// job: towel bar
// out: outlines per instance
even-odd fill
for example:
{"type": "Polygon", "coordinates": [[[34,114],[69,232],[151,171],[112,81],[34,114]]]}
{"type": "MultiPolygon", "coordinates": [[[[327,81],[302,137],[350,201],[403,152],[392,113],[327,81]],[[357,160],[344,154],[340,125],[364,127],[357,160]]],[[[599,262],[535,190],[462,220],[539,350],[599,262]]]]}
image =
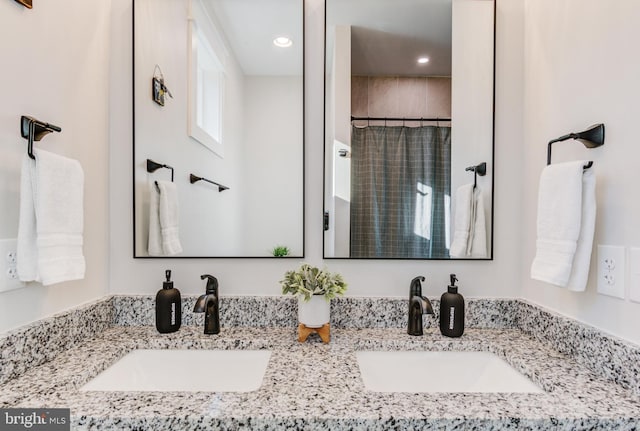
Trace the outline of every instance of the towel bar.
{"type": "MultiPolygon", "coordinates": [[[[547,156],[547,165],[551,165],[551,158],[552,144],[570,139],[574,139],[583,143],[588,149],[600,147],[604,144],[605,131],[604,124],[600,123],[592,126],[586,130],[581,132],[567,134],[552,140],[548,143],[547,156]]],[[[594,164],[591,160],[584,167],[584,169],[588,169],[594,164]]]]}
{"type": "Polygon", "coordinates": [[[218,186],[218,191],[221,192],[229,189],[229,187],[222,185],[218,183],[202,177],[197,176],[193,174],[190,174],[190,183],[193,184],[196,182],[200,181],[204,181],[214,185],[218,186]]]}

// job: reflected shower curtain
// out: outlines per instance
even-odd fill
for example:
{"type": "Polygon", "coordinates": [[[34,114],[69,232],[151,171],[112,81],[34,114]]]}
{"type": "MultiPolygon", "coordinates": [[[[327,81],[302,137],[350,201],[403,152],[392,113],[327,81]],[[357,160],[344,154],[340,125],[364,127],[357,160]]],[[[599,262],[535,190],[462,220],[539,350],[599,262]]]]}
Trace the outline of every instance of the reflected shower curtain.
{"type": "Polygon", "coordinates": [[[350,223],[351,227],[350,256],[356,258],[449,258],[447,245],[450,196],[451,146],[451,128],[431,126],[417,127],[400,127],[370,126],[362,128],[353,126],[352,130],[351,149],[351,204],[350,223]]]}

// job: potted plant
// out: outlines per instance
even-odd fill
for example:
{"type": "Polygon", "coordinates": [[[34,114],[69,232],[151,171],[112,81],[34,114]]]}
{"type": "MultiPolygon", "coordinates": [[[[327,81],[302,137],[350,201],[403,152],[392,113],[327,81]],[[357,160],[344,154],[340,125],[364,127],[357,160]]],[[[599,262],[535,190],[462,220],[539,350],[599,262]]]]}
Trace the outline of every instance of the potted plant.
{"type": "Polygon", "coordinates": [[[286,246],[281,245],[277,245],[271,250],[271,254],[275,257],[284,257],[289,255],[290,253],[290,249],[286,246]]]}
{"type": "Polygon", "coordinates": [[[284,279],[280,281],[283,294],[292,294],[298,296],[298,316],[299,322],[310,328],[319,328],[330,321],[330,300],[339,295],[343,295],[346,290],[347,286],[340,274],[333,274],[326,270],[322,270],[305,263],[297,270],[287,271],[284,276],[284,279]]]}

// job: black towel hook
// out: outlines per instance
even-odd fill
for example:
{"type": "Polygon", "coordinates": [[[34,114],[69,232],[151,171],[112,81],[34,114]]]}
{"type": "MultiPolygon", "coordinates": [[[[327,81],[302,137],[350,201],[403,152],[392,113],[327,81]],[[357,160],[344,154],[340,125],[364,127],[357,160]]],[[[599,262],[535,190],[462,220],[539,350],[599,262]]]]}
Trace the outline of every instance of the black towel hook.
{"type": "Polygon", "coordinates": [[[474,173],[474,189],[476,188],[477,184],[477,177],[478,175],[483,176],[487,175],[486,174],[486,162],[483,162],[479,164],[465,168],[465,171],[473,171],[474,173]]]}

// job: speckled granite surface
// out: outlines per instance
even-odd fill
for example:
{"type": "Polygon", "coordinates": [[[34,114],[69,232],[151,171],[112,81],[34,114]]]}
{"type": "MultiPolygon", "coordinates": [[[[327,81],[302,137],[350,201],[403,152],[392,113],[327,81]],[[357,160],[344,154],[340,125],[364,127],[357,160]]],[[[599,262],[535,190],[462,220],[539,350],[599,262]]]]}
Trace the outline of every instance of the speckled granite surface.
{"type": "MultiPolygon", "coordinates": [[[[202,335],[199,328],[188,326],[173,334],[158,334],[153,327],[112,327],[94,338],[62,353],[54,361],[38,366],[0,387],[0,407],[67,407],[71,409],[73,428],[83,430],[177,430],[234,429],[377,430],[443,429],[447,430],[500,429],[581,430],[632,430],[640,427],[640,399],[627,390],[596,375],[574,360],[516,329],[470,329],[459,339],[444,338],[431,328],[423,337],[408,337],[403,329],[389,328],[357,329],[333,329],[331,345],[320,344],[315,337],[306,343],[297,343],[295,328],[226,328],[217,336],[202,335]],[[127,352],[137,348],[269,349],[273,352],[261,388],[250,393],[233,393],[79,392],[78,388],[127,352]],[[445,394],[378,393],[365,390],[358,370],[354,351],[373,350],[488,350],[504,358],[545,390],[545,394],[445,394]]],[[[438,370],[418,370],[426,379],[438,370]]],[[[213,363],[208,373],[215,379],[216,368],[213,363]]]]}
{"type": "Polygon", "coordinates": [[[112,325],[113,315],[113,308],[110,297],[104,298],[32,323],[0,335],[0,383],[5,382],[21,374],[28,369],[41,364],[54,358],[59,354],[69,348],[104,331],[112,325]]]}
{"type": "MultiPolygon", "coordinates": [[[[178,333],[161,335],[154,330],[154,297],[115,295],[0,335],[0,406],[49,407],[71,407],[75,429],[321,429],[555,429],[640,429],[640,348],[575,321],[523,301],[504,299],[467,299],[466,332],[462,339],[445,339],[429,324],[437,321],[433,317],[425,319],[426,336],[413,338],[405,334],[407,302],[399,298],[342,298],[332,301],[332,343],[326,346],[316,340],[302,345],[295,341],[297,303],[292,297],[221,297],[222,334],[214,336],[201,335],[202,315],[191,312],[196,296],[183,298],[184,326],[178,333]],[[82,393],[76,389],[129,351],[136,348],[267,349],[274,351],[262,388],[254,393],[82,393]],[[515,394],[383,394],[364,391],[353,353],[357,349],[488,350],[505,357],[514,366],[542,386],[548,393],[535,395],[515,394]]],[[[438,301],[433,299],[434,310],[438,312],[438,301]]],[[[428,378],[430,370],[419,370],[428,378]]]]}
{"type": "Polygon", "coordinates": [[[605,333],[593,327],[523,301],[519,301],[518,308],[517,327],[534,338],[573,358],[598,374],[619,384],[631,390],[640,397],[640,347],[605,333]]]}
{"type": "MultiPolygon", "coordinates": [[[[220,301],[220,319],[222,327],[292,327],[297,325],[297,298],[290,296],[221,296],[220,301]]],[[[331,300],[331,324],[333,328],[401,328],[407,326],[407,299],[401,298],[371,297],[342,297],[331,300]]],[[[466,300],[466,326],[477,328],[515,328],[518,313],[517,300],[507,299],[478,299],[472,298],[466,300]]],[[[114,324],[125,326],[150,326],[155,324],[155,298],[150,296],[114,296],[112,300],[114,307],[114,324]]],[[[197,296],[182,296],[182,307],[183,325],[203,325],[203,314],[192,312],[197,296]]],[[[437,316],[439,311],[439,299],[430,298],[437,316]]],[[[424,318],[425,327],[429,327],[435,323],[435,318],[424,318]]]]}

